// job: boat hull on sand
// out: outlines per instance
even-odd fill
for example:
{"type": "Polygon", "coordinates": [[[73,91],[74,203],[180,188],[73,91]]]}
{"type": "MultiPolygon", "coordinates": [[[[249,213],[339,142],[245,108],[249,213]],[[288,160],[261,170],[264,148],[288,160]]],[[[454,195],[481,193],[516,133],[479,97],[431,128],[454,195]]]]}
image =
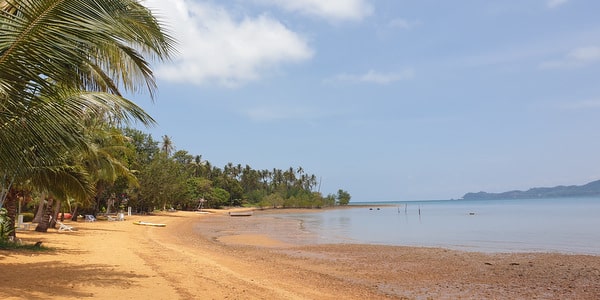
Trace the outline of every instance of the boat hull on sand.
{"type": "Polygon", "coordinates": [[[251,216],[253,215],[253,211],[240,211],[238,212],[229,212],[229,215],[232,216],[240,217],[243,216],[251,216]]]}
{"type": "Polygon", "coordinates": [[[166,224],[158,223],[154,223],[139,221],[135,221],[137,222],[133,222],[133,224],[138,225],[150,226],[157,227],[166,227],[166,224]]]}

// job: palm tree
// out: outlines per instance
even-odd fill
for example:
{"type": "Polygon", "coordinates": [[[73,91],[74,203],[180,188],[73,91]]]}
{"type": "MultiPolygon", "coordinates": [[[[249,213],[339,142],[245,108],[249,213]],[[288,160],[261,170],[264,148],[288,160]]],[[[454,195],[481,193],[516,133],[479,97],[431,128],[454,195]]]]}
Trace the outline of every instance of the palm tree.
{"type": "Polygon", "coordinates": [[[202,160],[202,156],[200,155],[195,155],[193,161],[190,162],[190,166],[193,178],[194,177],[199,177],[203,174],[203,170],[206,162],[202,160]]]}
{"type": "Polygon", "coordinates": [[[18,167],[36,165],[29,154],[34,150],[37,157],[46,160],[76,146],[85,146],[82,135],[78,134],[81,124],[62,121],[79,120],[84,113],[109,114],[111,118],[137,119],[149,125],[154,121],[140,108],[122,97],[119,87],[127,91],[138,91],[144,84],[152,95],[155,85],[153,74],[143,55],[166,59],[171,48],[171,39],[161,31],[160,25],[147,8],[133,0],[67,0],[63,1],[41,0],[0,0],[0,105],[4,108],[0,118],[0,145],[0,166],[5,170],[14,170],[18,167]],[[60,107],[47,109],[60,103],[60,107]],[[30,142],[24,146],[23,140],[30,142]]]}
{"type": "MultiPolygon", "coordinates": [[[[132,149],[127,146],[128,139],[124,135],[122,131],[105,123],[100,120],[96,120],[95,124],[88,125],[89,146],[91,151],[87,151],[77,156],[77,163],[83,166],[86,171],[89,175],[90,181],[95,187],[95,199],[96,203],[105,190],[113,185],[118,178],[123,178],[130,187],[139,187],[138,180],[126,164],[126,157],[134,154],[132,149]]],[[[90,204],[89,198],[79,200],[76,204],[90,204]]]]}
{"type": "Polygon", "coordinates": [[[148,9],[135,0],[0,0],[0,108],[0,176],[2,189],[0,207],[7,201],[14,200],[10,191],[14,183],[22,183],[32,179],[43,187],[50,188],[62,176],[43,176],[44,172],[59,174],[65,169],[65,154],[77,150],[86,151],[88,147],[81,120],[88,115],[102,116],[106,121],[125,122],[135,120],[147,125],[154,123],[153,119],[134,103],[122,97],[121,89],[130,92],[138,92],[143,86],[153,95],[156,85],[149,63],[144,57],[167,59],[172,49],[173,41],[163,30],[161,25],[148,9]]]}
{"type": "Polygon", "coordinates": [[[161,150],[167,157],[170,157],[171,153],[175,150],[172,139],[169,136],[165,135],[161,138],[163,139],[161,150]]]}

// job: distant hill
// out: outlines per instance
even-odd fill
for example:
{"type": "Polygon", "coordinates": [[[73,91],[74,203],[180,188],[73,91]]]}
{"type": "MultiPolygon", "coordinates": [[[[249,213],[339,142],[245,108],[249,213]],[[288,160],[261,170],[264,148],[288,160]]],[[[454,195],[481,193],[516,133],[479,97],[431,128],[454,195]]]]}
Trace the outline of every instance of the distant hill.
{"type": "Polygon", "coordinates": [[[600,180],[594,181],[584,185],[578,186],[567,186],[545,187],[532,188],[526,191],[521,191],[517,190],[500,193],[488,193],[486,192],[468,193],[463,196],[463,199],[468,200],[517,199],[557,198],[566,197],[583,197],[600,196],[600,180]]]}

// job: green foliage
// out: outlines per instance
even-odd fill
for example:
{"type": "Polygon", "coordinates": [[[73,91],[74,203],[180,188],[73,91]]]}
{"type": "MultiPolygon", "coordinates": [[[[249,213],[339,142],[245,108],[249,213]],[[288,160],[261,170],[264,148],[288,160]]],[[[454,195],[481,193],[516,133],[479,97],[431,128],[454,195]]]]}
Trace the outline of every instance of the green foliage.
{"type": "Polygon", "coordinates": [[[209,207],[218,208],[229,205],[230,193],[225,190],[221,188],[213,188],[207,200],[209,200],[208,205],[209,203],[209,207]]]}
{"type": "Polygon", "coordinates": [[[284,205],[284,201],[283,197],[279,194],[274,193],[267,196],[263,198],[264,199],[259,202],[259,207],[265,208],[269,207],[274,208],[282,207],[284,205]]]}
{"type": "Polygon", "coordinates": [[[252,204],[257,204],[261,207],[266,207],[270,205],[264,205],[264,201],[267,196],[268,195],[266,190],[264,189],[256,189],[254,190],[250,190],[246,192],[245,196],[248,202],[252,204]]]}
{"type": "Polygon", "coordinates": [[[123,133],[130,139],[128,145],[135,153],[127,158],[140,183],[139,188],[128,188],[129,204],[137,211],[146,211],[174,207],[181,209],[196,209],[201,198],[207,200],[203,207],[219,208],[224,206],[253,205],[263,207],[324,207],[336,205],[336,196],[323,197],[320,193],[312,191],[317,184],[316,176],[305,173],[302,167],[288,169],[256,170],[247,165],[228,163],[222,168],[213,166],[199,155],[192,155],[183,149],[173,152],[175,148],[173,140],[167,136],[163,136],[162,148],[151,136],[134,129],[124,129],[123,133]]]}
{"type": "Polygon", "coordinates": [[[23,217],[23,221],[26,222],[31,222],[33,220],[34,216],[34,214],[33,213],[25,212],[26,213],[22,213],[23,217]]]}
{"type": "Polygon", "coordinates": [[[187,179],[186,184],[187,195],[186,196],[190,199],[195,199],[206,198],[211,192],[213,188],[212,186],[212,182],[205,178],[193,177],[187,179]]]}
{"type": "Polygon", "coordinates": [[[14,230],[14,228],[11,228],[10,223],[10,219],[7,214],[7,210],[4,208],[0,208],[0,242],[7,242],[10,235],[14,230]]]}
{"type": "Polygon", "coordinates": [[[334,206],[336,203],[336,196],[332,194],[329,194],[328,196],[323,199],[324,203],[324,206],[329,207],[334,206]]]}
{"type": "Polygon", "coordinates": [[[348,205],[350,201],[351,197],[349,193],[348,192],[341,189],[339,189],[337,195],[337,200],[339,205],[348,205]]]}

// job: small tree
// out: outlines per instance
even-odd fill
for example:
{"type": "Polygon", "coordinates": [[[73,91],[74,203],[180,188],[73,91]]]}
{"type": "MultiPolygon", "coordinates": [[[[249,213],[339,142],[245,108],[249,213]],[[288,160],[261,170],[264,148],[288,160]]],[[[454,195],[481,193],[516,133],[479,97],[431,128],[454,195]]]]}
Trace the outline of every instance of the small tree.
{"type": "Polygon", "coordinates": [[[277,208],[283,205],[284,201],[283,197],[281,197],[281,195],[277,193],[273,193],[265,197],[264,198],[260,203],[260,207],[265,207],[269,206],[275,208],[277,208]]]}
{"type": "Polygon", "coordinates": [[[210,201],[211,207],[218,208],[226,205],[229,203],[230,193],[225,190],[221,188],[213,188],[210,196],[208,197],[210,201]]]}
{"type": "Polygon", "coordinates": [[[348,192],[341,189],[339,189],[337,195],[337,201],[338,205],[348,205],[350,201],[351,197],[351,196],[348,192]]]}

